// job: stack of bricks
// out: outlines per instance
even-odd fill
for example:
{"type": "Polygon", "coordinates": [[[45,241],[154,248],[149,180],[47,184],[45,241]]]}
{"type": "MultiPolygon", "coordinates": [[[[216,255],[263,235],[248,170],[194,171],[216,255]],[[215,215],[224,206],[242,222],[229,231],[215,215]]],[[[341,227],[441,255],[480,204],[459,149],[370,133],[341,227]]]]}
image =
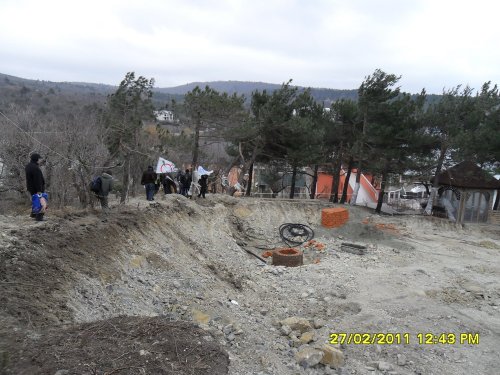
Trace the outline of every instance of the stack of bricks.
{"type": "Polygon", "coordinates": [[[349,216],[348,210],[344,208],[327,208],[322,210],[322,226],[328,228],[332,228],[339,227],[348,222],[349,216]]]}

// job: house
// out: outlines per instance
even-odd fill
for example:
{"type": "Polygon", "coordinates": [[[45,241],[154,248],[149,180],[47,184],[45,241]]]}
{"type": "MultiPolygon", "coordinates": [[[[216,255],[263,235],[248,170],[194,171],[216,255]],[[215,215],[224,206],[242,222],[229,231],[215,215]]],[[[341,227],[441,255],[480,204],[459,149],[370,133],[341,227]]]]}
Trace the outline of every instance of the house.
{"type": "Polygon", "coordinates": [[[174,122],[174,115],[172,111],[166,110],[160,110],[158,111],[154,111],[154,114],[157,121],[166,122],[174,122]]]}
{"type": "MultiPolygon", "coordinates": [[[[492,176],[472,162],[468,161],[464,161],[442,172],[437,176],[439,188],[438,193],[438,199],[435,203],[436,209],[446,213],[446,215],[449,219],[458,223],[470,222],[477,223],[484,223],[488,221],[490,210],[493,206],[493,199],[495,191],[500,189],[500,182],[492,176]]],[[[434,177],[430,181],[434,183],[434,177]]]]}

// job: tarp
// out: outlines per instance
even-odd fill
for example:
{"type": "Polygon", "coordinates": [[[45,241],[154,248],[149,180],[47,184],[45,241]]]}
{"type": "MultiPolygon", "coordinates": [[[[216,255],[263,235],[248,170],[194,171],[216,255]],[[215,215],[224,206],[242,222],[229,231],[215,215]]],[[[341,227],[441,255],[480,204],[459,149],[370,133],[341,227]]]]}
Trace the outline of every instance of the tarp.
{"type": "Polygon", "coordinates": [[[159,157],[158,162],[156,168],[156,173],[168,173],[175,172],[178,170],[172,162],[163,158],[159,157]]]}

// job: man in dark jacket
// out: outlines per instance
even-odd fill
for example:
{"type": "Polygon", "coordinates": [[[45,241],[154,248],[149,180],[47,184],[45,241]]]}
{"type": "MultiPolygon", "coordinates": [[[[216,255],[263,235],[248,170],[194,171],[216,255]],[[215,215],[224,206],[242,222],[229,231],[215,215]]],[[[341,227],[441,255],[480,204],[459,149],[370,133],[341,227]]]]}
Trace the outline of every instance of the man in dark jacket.
{"type": "Polygon", "coordinates": [[[186,181],[183,187],[182,195],[187,196],[191,186],[192,181],[192,177],[189,169],[186,169],[185,172],[185,179],[186,181]]]}
{"type": "Polygon", "coordinates": [[[152,166],[148,166],[147,170],[143,173],[141,180],[141,184],[146,186],[145,187],[146,191],[146,196],[148,201],[154,201],[155,185],[157,179],[157,175],[154,171],[153,167],[152,166]]]}
{"type": "Polygon", "coordinates": [[[111,170],[107,170],[102,173],[100,177],[101,181],[101,188],[97,196],[101,204],[102,209],[104,210],[108,210],[109,208],[108,201],[108,197],[109,193],[113,188],[113,179],[111,170]]]}
{"type": "Polygon", "coordinates": [[[198,182],[200,185],[200,192],[198,195],[198,197],[203,197],[205,200],[205,195],[207,191],[208,187],[208,175],[202,175],[198,182]]]}
{"type": "MultiPolygon", "coordinates": [[[[30,158],[30,163],[27,164],[25,168],[27,190],[32,198],[35,194],[40,197],[45,191],[45,182],[42,171],[39,166],[42,161],[41,156],[37,153],[33,153],[30,158]]],[[[31,217],[32,216],[38,221],[43,221],[44,212],[36,213],[32,211],[31,217]]]]}
{"type": "Polygon", "coordinates": [[[163,181],[162,181],[165,195],[166,194],[175,194],[177,191],[177,187],[173,178],[172,178],[168,173],[163,176],[163,181]]]}

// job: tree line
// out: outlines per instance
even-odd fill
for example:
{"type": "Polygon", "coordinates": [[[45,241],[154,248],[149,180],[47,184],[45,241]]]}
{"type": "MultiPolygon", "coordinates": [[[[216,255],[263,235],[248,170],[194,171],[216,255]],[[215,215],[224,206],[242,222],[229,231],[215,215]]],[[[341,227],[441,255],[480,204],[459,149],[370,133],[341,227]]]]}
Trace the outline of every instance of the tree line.
{"type": "MultiPolygon", "coordinates": [[[[401,77],[378,69],[363,79],[358,91],[358,99],[340,99],[326,109],[312,97],[310,90],[301,90],[287,82],[272,92],[255,90],[248,101],[243,95],[221,93],[209,87],[196,87],[186,94],[183,101],[173,101],[165,105],[190,131],[174,134],[159,126],[146,128],[144,123],[154,123],[152,95],[154,80],[128,73],[113,94],[109,95],[105,105],[88,105],[77,110],[65,121],[38,116],[28,107],[9,107],[9,118],[1,118],[5,136],[0,143],[0,192],[24,191],[22,171],[30,152],[38,151],[47,156],[47,185],[58,204],[67,204],[74,195],[84,207],[91,201],[86,183],[103,168],[114,168],[121,182],[117,186],[123,202],[137,187],[141,170],[160,155],[170,157],[173,161],[193,164],[214,162],[205,151],[208,145],[215,143],[224,146],[224,155],[216,162],[226,173],[234,166],[241,166],[240,183],[246,173],[251,177],[255,163],[266,165],[271,172],[287,172],[291,175],[290,198],[294,197],[296,177],[302,173],[310,173],[315,186],[320,168],[327,169],[334,175],[331,201],[345,203],[347,190],[338,196],[338,183],[342,164],[347,167],[348,175],[353,168],[381,176],[381,188],[377,209],[380,213],[385,189],[391,177],[409,172],[428,180],[431,175],[437,176],[448,162],[470,160],[491,169],[500,167],[500,99],[497,86],[487,82],[476,92],[471,88],[459,86],[445,90],[440,97],[429,100],[424,89],[418,96],[403,92],[397,85],[401,77]]],[[[352,199],[355,201],[361,173],[357,173],[357,180],[352,199]]]]}

